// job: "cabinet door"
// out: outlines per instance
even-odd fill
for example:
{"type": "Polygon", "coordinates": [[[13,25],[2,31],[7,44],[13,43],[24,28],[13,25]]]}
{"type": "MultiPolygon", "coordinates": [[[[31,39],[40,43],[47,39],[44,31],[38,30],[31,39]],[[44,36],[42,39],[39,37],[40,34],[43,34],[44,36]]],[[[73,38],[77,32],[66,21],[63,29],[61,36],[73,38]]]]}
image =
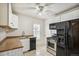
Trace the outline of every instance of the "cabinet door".
{"type": "Polygon", "coordinates": [[[65,21],[72,20],[72,16],[73,18],[72,13],[65,13],[67,14],[63,14],[61,17],[61,21],[65,21]]]}
{"type": "Polygon", "coordinates": [[[18,16],[14,15],[13,16],[13,20],[14,28],[18,28],[18,16]]]}
{"type": "Polygon", "coordinates": [[[79,18],[79,9],[74,11],[73,11],[62,15],[61,17],[61,21],[66,21],[79,18]]]}
{"type": "Polygon", "coordinates": [[[14,15],[15,14],[10,14],[9,17],[9,26],[12,28],[18,28],[18,16],[14,15]]]}
{"type": "Polygon", "coordinates": [[[73,15],[72,13],[73,16],[73,19],[75,19],[79,18],[79,8],[77,11],[76,9],[73,13],[72,11],[73,15]]]}
{"type": "Polygon", "coordinates": [[[6,26],[7,25],[8,13],[8,4],[6,3],[0,3],[0,26],[6,26]]]}
{"type": "Polygon", "coordinates": [[[23,52],[26,51],[28,51],[30,48],[30,43],[29,39],[22,39],[20,40],[23,46],[23,52]]]}

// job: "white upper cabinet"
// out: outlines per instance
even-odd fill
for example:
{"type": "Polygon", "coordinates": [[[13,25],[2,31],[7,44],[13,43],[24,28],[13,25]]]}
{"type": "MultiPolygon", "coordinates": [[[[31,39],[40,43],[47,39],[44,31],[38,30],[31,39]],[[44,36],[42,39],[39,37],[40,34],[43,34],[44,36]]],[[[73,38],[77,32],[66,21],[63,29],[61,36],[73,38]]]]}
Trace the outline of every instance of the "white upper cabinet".
{"type": "Polygon", "coordinates": [[[60,22],[60,16],[56,16],[58,17],[54,17],[50,19],[46,20],[46,22],[50,24],[51,23],[55,23],[60,22]]]}
{"type": "Polygon", "coordinates": [[[62,15],[61,16],[61,21],[65,21],[72,20],[72,14],[71,13],[67,13],[62,15]]]}
{"type": "Polygon", "coordinates": [[[65,13],[67,14],[62,14],[61,17],[61,21],[66,21],[75,19],[79,18],[79,9],[75,10],[71,12],[65,13]]]}
{"type": "Polygon", "coordinates": [[[14,15],[16,14],[11,14],[9,18],[9,27],[14,28],[18,28],[18,16],[14,15]]]}
{"type": "Polygon", "coordinates": [[[12,13],[11,4],[5,3],[0,3],[0,26],[4,26],[5,28],[5,26],[11,28],[18,28],[18,16],[16,16],[16,15],[12,13]]]}
{"type": "Polygon", "coordinates": [[[7,21],[8,17],[7,18],[8,12],[8,8],[7,10],[8,7],[6,3],[4,4],[5,3],[0,3],[0,26],[6,26],[7,25],[7,21]]]}
{"type": "Polygon", "coordinates": [[[75,19],[79,18],[79,8],[77,11],[76,9],[73,13],[72,11],[73,15],[73,19],[75,19]]]}

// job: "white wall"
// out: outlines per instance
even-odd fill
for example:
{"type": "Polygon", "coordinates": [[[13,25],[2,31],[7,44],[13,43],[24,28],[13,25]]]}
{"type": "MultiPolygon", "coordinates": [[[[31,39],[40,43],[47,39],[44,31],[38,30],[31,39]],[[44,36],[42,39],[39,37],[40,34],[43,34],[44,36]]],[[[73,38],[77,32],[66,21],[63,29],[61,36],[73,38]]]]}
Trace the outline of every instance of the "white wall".
{"type": "Polygon", "coordinates": [[[38,50],[43,47],[45,47],[45,20],[41,20],[36,18],[29,17],[21,15],[19,15],[19,20],[18,24],[19,22],[19,26],[18,30],[12,32],[8,34],[9,36],[12,35],[21,35],[23,30],[24,32],[25,30],[26,35],[33,34],[32,30],[33,28],[32,29],[33,24],[40,24],[40,39],[38,40],[36,40],[36,49],[38,50]]]}
{"type": "Polygon", "coordinates": [[[9,37],[11,34],[11,36],[16,35],[21,35],[23,30],[24,32],[25,30],[25,33],[29,35],[30,34],[32,34],[32,23],[31,19],[25,16],[23,16],[19,15],[18,18],[18,29],[10,33],[8,33],[9,37]]]}
{"type": "Polygon", "coordinates": [[[32,27],[34,23],[35,24],[40,24],[41,30],[41,38],[44,34],[44,20],[37,19],[35,18],[29,17],[22,15],[20,15],[18,16],[19,20],[18,18],[19,23],[18,21],[19,25],[18,29],[10,33],[8,33],[9,36],[14,35],[21,35],[23,30],[24,32],[25,30],[26,35],[32,35],[33,33],[32,29],[34,28],[32,27]]]}

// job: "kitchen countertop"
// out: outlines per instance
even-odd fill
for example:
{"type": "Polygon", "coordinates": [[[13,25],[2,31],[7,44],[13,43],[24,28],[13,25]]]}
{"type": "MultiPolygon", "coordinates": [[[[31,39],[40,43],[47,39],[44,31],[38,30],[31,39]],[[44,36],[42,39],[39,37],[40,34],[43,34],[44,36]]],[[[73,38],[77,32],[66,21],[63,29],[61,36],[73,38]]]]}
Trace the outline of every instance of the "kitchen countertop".
{"type": "MultiPolygon", "coordinates": [[[[21,38],[22,36],[23,35],[19,35],[15,36],[7,36],[7,37],[12,38],[16,37],[14,38],[18,37],[16,38],[21,38]]],[[[25,38],[29,38],[34,36],[33,35],[24,35],[25,38]]]]}
{"type": "Polygon", "coordinates": [[[4,39],[0,44],[0,52],[2,52],[15,49],[22,48],[23,47],[19,39],[17,38],[8,38],[8,37],[4,39]]]}
{"type": "MultiPolygon", "coordinates": [[[[22,48],[23,48],[22,43],[21,45],[20,39],[22,38],[21,34],[20,36],[7,36],[4,40],[0,42],[0,52],[2,52],[15,49],[22,48]]],[[[34,35],[27,35],[23,36],[26,38],[30,38],[34,35]]]]}

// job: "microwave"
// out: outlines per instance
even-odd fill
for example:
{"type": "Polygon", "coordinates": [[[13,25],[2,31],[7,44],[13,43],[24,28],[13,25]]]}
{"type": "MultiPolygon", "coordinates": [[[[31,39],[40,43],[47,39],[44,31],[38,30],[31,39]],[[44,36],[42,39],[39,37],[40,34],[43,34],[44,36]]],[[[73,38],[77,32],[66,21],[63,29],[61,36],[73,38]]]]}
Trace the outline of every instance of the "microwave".
{"type": "Polygon", "coordinates": [[[55,29],[56,29],[56,24],[49,24],[49,28],[50,30],[55,29]]]}

